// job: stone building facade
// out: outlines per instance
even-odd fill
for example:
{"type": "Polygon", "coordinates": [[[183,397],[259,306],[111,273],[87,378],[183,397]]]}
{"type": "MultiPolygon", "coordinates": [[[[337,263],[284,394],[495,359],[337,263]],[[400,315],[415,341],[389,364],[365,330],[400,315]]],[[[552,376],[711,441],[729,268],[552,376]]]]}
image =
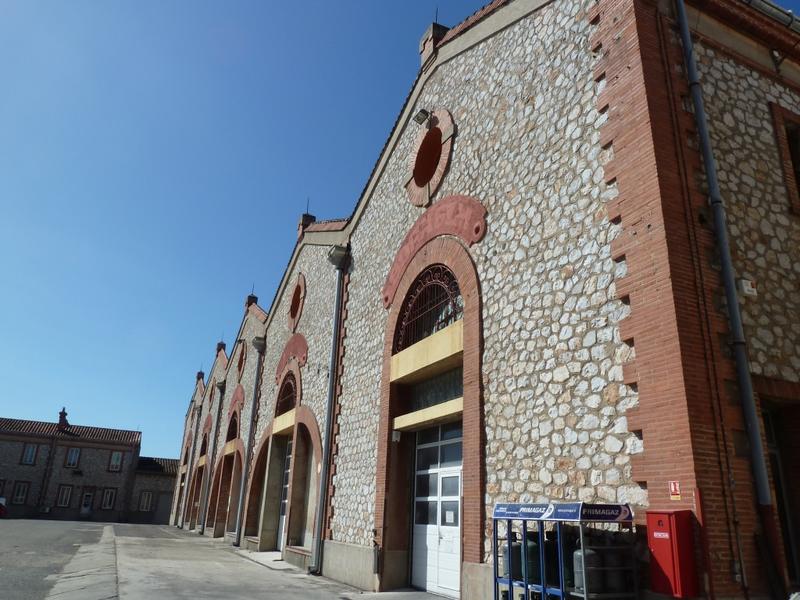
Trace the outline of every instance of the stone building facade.
{"type": "Polygon", "coordinates": [[[780,22],[780,9],[732,0],[689,1],[689,15],[727,223],[755,395],[744,399],[731,351],[730,329],[706,180],[674,3],[645,0],[496,0],[454,28],[433,24],[420,41],[421,70],[350,218],[330,222],[302,216],[296,246],[268,312],[249,295],[241,328],[230,355],[220,343],[209,378],[199,372],[187,416],[173,523],[259,550],[280,549],[286,560],[364,589],[387,590],[411,585],[456,598],[490,598],[494,503],[581,501],[631,504],[642,532],[647,510],[690,509],[695,523],[698,588],[705,597],[762,597],[798,582],[800,488],[792,475],[800,472],[800,319],[798,315],[800,268],[800,29],[780,22]],[[754,495],[752,439],[763,439],[773,502],[768,507],[754,495]],[[744,403],[755,402],[760,434],[747,435],[744,403]],[[424,539],[426,527],[437,527],[439,541],[424,539]]]}
{"type": "Polygon", "coordinates": [[[25,518],[40,517],[60,519],[157,523],[168,523],[178,463],[175,459],[140,457],[141,432],[74,425],[68,423],[66,410],[62,410],[57,423],[0,418],[0,496],[6,500],[7,516],[25,518]]]}

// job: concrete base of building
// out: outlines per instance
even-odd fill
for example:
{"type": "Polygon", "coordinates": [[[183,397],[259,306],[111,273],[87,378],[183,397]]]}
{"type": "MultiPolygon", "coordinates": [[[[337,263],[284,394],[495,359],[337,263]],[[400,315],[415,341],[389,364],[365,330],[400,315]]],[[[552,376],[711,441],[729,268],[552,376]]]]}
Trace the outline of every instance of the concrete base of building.
{"type": "Polygon", "coordinates": [[[484,600],[493,596],[492,582],[493,572],[491,564],[462,562],[461,583],[461,596],[462,600],[484,600]]]}
{"type": "Polygon", "coordinates": [[[259,545],[259,538],[256,536],[246,536],[242,541],[241,547],[246,550],[256,552],[260,550],[259,545]]]}
{"type": "Polygon", "coordinates": [[[286,562],[306,572],[311,565],[311,553],[310,549],[299,547],[287,546],[283,552],[283,557],[286,562]]]}
{"type": "Polygon", "coordinates": [[[330,578],[363,590],[372,591],[378,591],[378,578],[373,572],[373,551],[370,547],[341,543],[328,540],[324,542],[323,569],[323,575],[330,578]]]}

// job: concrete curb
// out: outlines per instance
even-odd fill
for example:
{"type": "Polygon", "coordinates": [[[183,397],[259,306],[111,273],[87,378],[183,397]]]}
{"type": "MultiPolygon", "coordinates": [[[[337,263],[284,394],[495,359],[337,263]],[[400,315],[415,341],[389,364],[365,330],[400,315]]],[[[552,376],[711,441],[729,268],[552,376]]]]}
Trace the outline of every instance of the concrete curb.
{"type": "Polygon", "coordinates": [[[94,544],[81,545],[76,553],[58,575],[53,576],[57,581],[46,597],[47,599],[72,600],[113,600],[119,598],[119,592],[117,574],[117,557],[113,527],[108,525],[103,528],[103,533],[99,541],[94,544]]]}

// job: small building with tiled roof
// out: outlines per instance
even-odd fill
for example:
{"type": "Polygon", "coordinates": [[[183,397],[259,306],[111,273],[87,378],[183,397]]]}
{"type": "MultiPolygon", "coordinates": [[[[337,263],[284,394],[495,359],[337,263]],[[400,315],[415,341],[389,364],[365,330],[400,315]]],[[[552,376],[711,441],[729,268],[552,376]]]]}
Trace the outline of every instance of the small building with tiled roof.
{"type": "Polygon", "coordinates": [[[169,520],[175,484],[180,460],[154,457],[139,457],[138,463],[135,470],[133,490],[130,501],[128,518],[131,522],[168,524],[169,520]]]}
{"type": "Polygon", "coordinates": [[[66,409],[61,409],[58,422],[35,421],[0,417],[0,498],[4,499],[6,517],[37,517],[110,521],[167,522],[178,460],[160,458],[140,457],[141,431],[74,425],[68,423],[66,409]]]}

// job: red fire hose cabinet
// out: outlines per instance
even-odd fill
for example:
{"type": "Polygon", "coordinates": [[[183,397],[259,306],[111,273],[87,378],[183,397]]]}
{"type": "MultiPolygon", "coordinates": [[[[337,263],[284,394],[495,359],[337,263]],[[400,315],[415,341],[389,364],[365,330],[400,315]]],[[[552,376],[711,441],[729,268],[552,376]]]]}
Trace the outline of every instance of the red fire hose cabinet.
{"type": "Polygon", "coordinates": [[[678,598],[698,597],[697,575],[695,562],[693,520],[692,510],[666,510],[664,511],[647,511],[647,527],[648,545],[650,552],[650,586],[653,592],[672,596],[678,598]]]}

